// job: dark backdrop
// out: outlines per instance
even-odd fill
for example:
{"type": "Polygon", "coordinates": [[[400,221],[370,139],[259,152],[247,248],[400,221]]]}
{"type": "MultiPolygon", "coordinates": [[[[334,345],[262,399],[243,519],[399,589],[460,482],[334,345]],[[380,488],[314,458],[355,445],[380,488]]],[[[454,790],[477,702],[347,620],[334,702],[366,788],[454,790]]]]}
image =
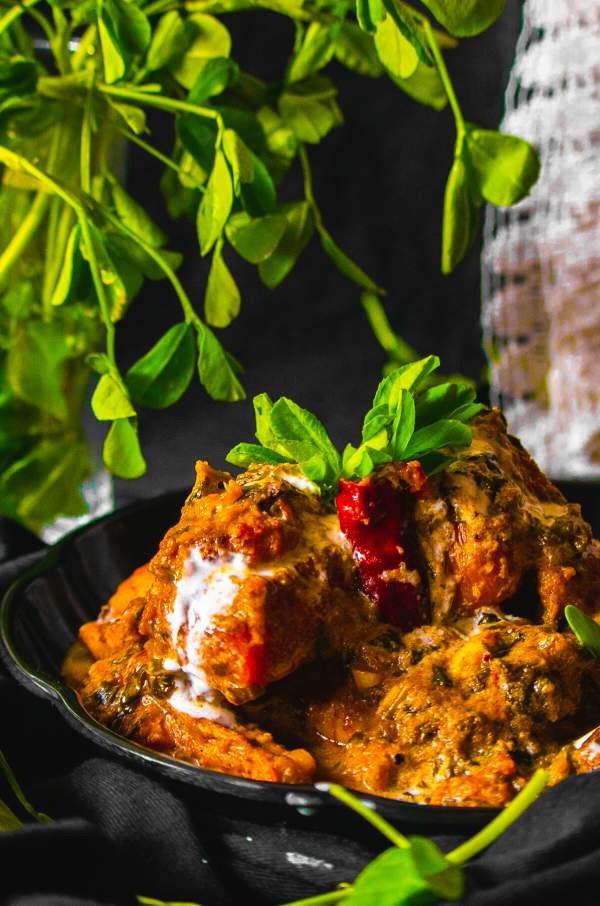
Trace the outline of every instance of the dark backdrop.
{"type": "MultiPolygon", "coordinates": [[[[458,370],[478,379],[484,365],[480,339],[480,240],[450,278],[439,272],[441,212],[444,186],[452,155],[454,132],[450,111],[437,112],[414,102],[385,78],[370,80],[331,64],[346,121],[311,152],[316,193],[326,224],[339,244],[389,291],[386,306],[394,327],[423,354],[439,353],[445,370],[458,370]]],[[[273,397],[284,394],[320,414],[338,443],[356,439],[359,423],[379,378],[384,357],[365,320],[357,289],[338,273],[314,239],[303,254],[297,266],[275,292],[262,286],[254,268],[232,255],[228,259],[242,292],[242,314],[221,336],[225,344],[246,366],[245,385],[249,396],[266,389],[273,397]]],[[[221,467],[226,452],[235,442],[252,439],[253,420],[251,403],[215,404],[195,381],[181,402],[169,411],[143,413],[139,425],[149,468],[146,477],[134,483],[118,482],[118,498],[127,500],[192,483],[194,459],[204,458],[221,467]]],[[[446,56],[467,119],[494,128],[501,118],[504,91],[519,27],[520,2],[509,0],[504,17],[486,34],[463,42],[446,56]]],[[[158,187],[160,173],[153,160],[137,150],[129,163],[129,185],[133,195],[145,201],[186,257],[180,274],[200,312],[208,264],[199,257],[193,228],[189,224],[168,222],[158,187]]],[[[250,71],[271,79],[279,75],[293,37],[286,21],[268,12],[229,16],[234,39],[234,53],[250,71]]],[[[165,282],[144,289],[119,328],[119,354],[125,366],[145,351],[179,315],[177,301],[165,282]]],[[[285,194],[301,198],[300,173],[292,173],[285,194]]],[[[169,147],[168,123],[153,121],[165,148],[169,147]]]]}

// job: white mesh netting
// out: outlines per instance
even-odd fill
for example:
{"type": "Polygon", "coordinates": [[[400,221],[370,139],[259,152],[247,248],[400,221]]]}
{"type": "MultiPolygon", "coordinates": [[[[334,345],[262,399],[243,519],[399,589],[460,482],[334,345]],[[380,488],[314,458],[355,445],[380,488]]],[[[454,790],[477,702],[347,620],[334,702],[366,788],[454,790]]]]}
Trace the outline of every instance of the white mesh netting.
{"type": "Polygon", "coordinates": [[[483,319],[484,341],[490,363],[492,402],[503,407],[512,432],[518,435],[542,468],[554,477],[600,477],[600,0],[527,0],[524,7],[524,21],[507,90],[502,130],[528,139],[540,150],[543,172],[531,195],[513,208],[487,210],[483,258],[483,319]]]}

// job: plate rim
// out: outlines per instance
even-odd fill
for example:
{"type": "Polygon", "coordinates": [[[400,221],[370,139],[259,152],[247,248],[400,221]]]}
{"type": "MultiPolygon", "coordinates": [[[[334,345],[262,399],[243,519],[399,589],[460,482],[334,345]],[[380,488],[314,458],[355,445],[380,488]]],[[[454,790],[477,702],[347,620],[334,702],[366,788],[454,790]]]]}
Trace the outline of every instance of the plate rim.
{"type": "MultiPolygon", "coordinates": [[[[322,808],[342,809],[344,805],[314,784],[290,784],[249,779],[192,765],[151,749],[122,736],[99,722],[83,708],[76,693],[58,677],[50,676],[28,665],[19,652],[12,636],[11,617],[19,595],[34,580],[58,568],[64,555],[79,537],[96,528],[116,522],[146,509],[150,510],[172,498],[174,503],[189,492],[174,489],[158,495],[134,501],[86,523],[66,535],[47,550],[40,560],[15,579],[6,590],[0,603],[0,654],[11,676],[29,691],[51,702],[74,729],[114,755],[133,761],[197,788],[260,802],[262,793],[268,793],[268,804],[273,804],[273,793],[279,798],[279,805],[294,808],[302,814],[310,814],[322,808]]],[[[501,809],[489,806],[448,806],[414,803],[359,791],[357,795],[373,809],[386,817],[407,823],[473,828],[481,826],[500,813],[501,809]]]]}

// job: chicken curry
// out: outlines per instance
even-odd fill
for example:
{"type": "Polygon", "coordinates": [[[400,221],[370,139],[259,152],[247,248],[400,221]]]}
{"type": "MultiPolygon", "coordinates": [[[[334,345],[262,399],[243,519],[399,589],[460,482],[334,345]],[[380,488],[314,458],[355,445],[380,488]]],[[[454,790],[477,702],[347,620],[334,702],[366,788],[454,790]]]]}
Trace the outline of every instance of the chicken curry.
{"type": "Polygon", "coordinates": [[[112,729],[144,745],[197,766],[254,779],[292,783],[330,779],[357,790],[420,803],[501,806],[510,800],[539,766],[548,768],[552,783],[600,764],[600,664],[579,645],[564,619],[564,606],[574,604],[593,617],[600,611],[600,547],[576,505],[569,504],[507,430],[500,412],[488,409],[472,420],[472,443],[438,473],[426,479],[418,461],[385,464],[360,481],[341,481],[334,511],[326,507],[314,485],[293,465],[256,465],[234,478],[199,461],[196,482],[176,525],[167,531],[154,558],[122,583],[95,621],[83,625],[62,671],[90,714],[112,729]]]}

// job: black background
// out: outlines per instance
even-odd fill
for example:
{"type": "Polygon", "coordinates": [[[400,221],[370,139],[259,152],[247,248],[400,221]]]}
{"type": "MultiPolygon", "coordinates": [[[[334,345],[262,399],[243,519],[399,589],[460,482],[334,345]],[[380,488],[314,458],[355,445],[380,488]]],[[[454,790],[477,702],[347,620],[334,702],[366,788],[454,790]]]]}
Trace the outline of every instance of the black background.
{"type": "MultiPolygon", "coordinates": [[[[386,305],[393,327],[423,354],[439,353],[445,371],[460,371],[478,379],[484,366],[480,335],[480,240],[451,277],[442,276],[439,269],[441,217],[444,186],[452,158],[454,128],[450,110],[438,112],[414,102],[386,78],[363,78],[334,63],[328,70],[338,86],[345,122],[311,151],[316,195],[326,224],[336,241],[378,282],[388,289],[386,305]]],[[[231,253],[227,258],[242,292],[242,313],[230,328],[220,333],[223,343],[244,363],[248,402],[229,404],[211,402],[196,380],[174,409],[141,413],[140,432],[148,464],[148,475],[136,482],[117,482],[118,499],[123,501],[190,484],[197,457],[222,467],[227,450],[238,441],[253,439],[252,395],[265,390],[275,397],[286,394],[324,419],[336,443],[354,442],[386,357],[371,333],[360,304],[358,289],[339,274],[314,238],[289,276],[274,292],[263,287],[254,268],[231,253]]],[[[465,41],[445,56],[466,118],[487,127],[497,127],[502,113],[503,97],[519,25],[521,3],[509,0],[504,17],[485,34],[465,41]]],[[[129,162],[128,186],[167,230],[175,247],[186,253],[180,276],[200,313],[209,262],[200,259],[193,226],[185,221],[169,222],[159,190],[160,165],[136,148],[129,162]]],[[[246,69],[270,80],[280,77],[293,40],[291,25],[282,16],[256,11],[226,17],[233,36],[233,55],[246,69]]],[[[146,351],[169,325],[180,319],[177,301],[166,282],[149,284],[136,299],[118,331],[118,355],[124,367],[146,351]]],[[[287,198],[303,197],[298,166],[287,177],[283,190],[287,198]]],[[[154,118],[155,137],[166,150],[170,149],[170,121],[154,118]]],[[[104,429],[93,428],[99,440],[104,429]]]]}

